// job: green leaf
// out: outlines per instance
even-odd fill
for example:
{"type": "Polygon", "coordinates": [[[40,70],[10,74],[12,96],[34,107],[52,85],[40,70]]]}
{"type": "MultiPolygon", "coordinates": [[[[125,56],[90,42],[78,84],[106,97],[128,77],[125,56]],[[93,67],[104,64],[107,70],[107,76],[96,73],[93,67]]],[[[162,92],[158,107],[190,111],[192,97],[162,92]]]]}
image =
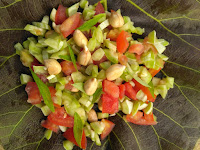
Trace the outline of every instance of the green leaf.
{"type": "Polygon", "coordinates": [[[64,60],[71,61],[71,57],[67,55],[59,55],[60,58],[64,60]]]}
{"type": "Polygon", "coordinates": [[[100,97],[103,93],[102,88],[98,88],[93,95],[93,98],[92,103],[95,103],[100,97]]]}
{"type": "Polygon", "coordinates": [[[85,92],[84,87],[84,83],[76,83],[72,84],[73,86],[82,92],[86,93],[85,92]]]}
{"type": "Polygon", "coordinates": [[[104,12],[103,14],[99,14],[95,16],[91,19],[87,21],[81,26],[78,28],[78,29],[82,31],[86,31],[90,29],[103,17],[105,17],[106,14],[104,12]]]}
{"type": "Polygon", "coordinates": [[[155,98],[154,93],[154,89],[152,81],[150,81],[149,84],[150,88],[149,86],[148,88],[150,92],[153,97],[154,98],[155,98]]]}
{"type": "Polygon", "coordinates": [[[76,63],[76,59],[73,51],[70,45],[68,44],[69,51],[71,59],[72,62],[76,70],[78,71],[76,63]]]}
{"type": "Polygon", "coordinates": [[[52,99],[51,100],[51,96],[48,86],[42,82],[38,76],[31,70],[33,69],[30,69],[32,75],[34,80],[35,81],[37,85],[41,95],[42,95],[44,102],[49,108],[53,113],[55,111],[52,99]]]}
{"type": "Polygon", "coordinates": [[[78,114],[78,113],[75,112],[74,117],[74,125],[73,130],[75,139],[79,146],[81,147],[81,143],[83,131],[83,124],[81,118],[78,114]]]}

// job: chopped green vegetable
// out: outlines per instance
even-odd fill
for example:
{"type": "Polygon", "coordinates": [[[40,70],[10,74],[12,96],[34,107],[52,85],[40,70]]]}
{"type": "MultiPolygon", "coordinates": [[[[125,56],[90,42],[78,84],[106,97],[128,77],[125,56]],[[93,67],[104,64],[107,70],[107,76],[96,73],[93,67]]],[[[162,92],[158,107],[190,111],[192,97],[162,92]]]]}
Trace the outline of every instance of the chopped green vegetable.
{"type": "Polygon", "coordinates": [[[96,103],[100,98],[103,93],[102,88],[98,88],[93,95],[93,98],[92,103],[96,103]]]}

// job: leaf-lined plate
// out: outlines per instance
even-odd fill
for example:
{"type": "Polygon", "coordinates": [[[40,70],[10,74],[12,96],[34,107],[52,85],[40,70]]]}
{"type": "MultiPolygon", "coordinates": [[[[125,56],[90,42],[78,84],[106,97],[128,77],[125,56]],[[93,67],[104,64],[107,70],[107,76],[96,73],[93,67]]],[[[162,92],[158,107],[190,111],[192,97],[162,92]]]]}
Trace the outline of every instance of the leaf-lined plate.
{"type": "MultiPolygon", "coordinates": [[[[164,69],[164,74],[175,77],[175,87],[169,91],[167,98],[164,100],[160,97],[156,100],[154,112],[157,117],[159,123],[155,126],[140,126],[125,122],[120,113],[110,119],[117,124],[109,137],[103,141],[101,147],[97,146],[88,139],[88,149],[124,149],[128,150],[132,149],[139,150],[173,150],[186,149],[190,150],[194,148],[199,150],[200,136],[200,60],[200,1],[198,0],[147,0],[143,1],[139,0],[108,0],[108,9],[117,10],[119,7],[124,15],[130,16],[135,25],[146,29],[145,36],[151,31],[156,29],[158,38],[163,38],[170,42],[165,54],[169,57],[164,69]]],[[[0,0],[0,83],[0,144],[7,150],[32,150],[36,149],[43,150],[63,150],[62,143],[63,137],[59,134],[54,133],[52,138],[48,142],[43,136],[44,130],[40,125],[43,116],[39,109],[30,105],[26,102],[27,98],[26,94],[24,90],[24,86],[20,85],[19,76],[22,73],[29,73],[27,68],[23,67],[13,47],[15,43],[24,41],[30,34],[23,30],[25,25],[34,21],[39,21],[44,15],[48,15],[53,7],[57,7],[61,3],[68,7],[78,0],[41,0],[0,0]]],[[[89,1],[93,4],[98,1],[89,1]]]]}

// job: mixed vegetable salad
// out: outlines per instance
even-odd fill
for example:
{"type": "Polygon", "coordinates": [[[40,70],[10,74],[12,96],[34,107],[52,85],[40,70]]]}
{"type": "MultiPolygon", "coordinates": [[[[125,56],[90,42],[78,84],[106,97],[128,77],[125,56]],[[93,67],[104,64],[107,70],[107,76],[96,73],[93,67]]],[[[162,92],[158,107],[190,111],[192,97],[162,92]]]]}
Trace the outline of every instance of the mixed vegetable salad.
{"type": "Polygon", "coordinates": [[[106,0],[102,0],[96,4],[90,6],[87,0],[81,0],[81,1],[67,8],[60,4],[58,9],[53,8],[50,16],[44,16],[41,22],[33,22],[32,25],[28,24],[24,29],[30,32],[35,36],[29,38],[21,44],[17,43],[15,47],[17,54],[19,54],[22,64],[30,69],[32,76],[25,74],[21,74],[20,79],[22,84],[26,84],[25,90],[28,94],[28,98],[27,102],[40,108],[46,119],[41,122],[42,126],[47,129],[44,136],[49,140],[53,132],[58,133],[60,129],[66,139],[63,143],[64,148],[67,150],[73,149],[74,144],[86,150],[87,144],[87,137],[100,146],[102,141],[106,138],[115,126],[114,123],[108,120],[110,116],[113,116],[121,110],[124,114],[124,119],[129,122],[139,125],[157,125],[156,117],[153,114],[153,103],[159,94],[165,98],[169,89],[173,88],[174,78],[170,77],[160,78],[154,77],[159,73],[168,57],[162,54],[169,43],[163,39],[158,39],[154,30],[148,36],[143,39],[134,39],[135,34],[141,35],[144,33],[144,29],[135,26],[128,16],[122,16],[120,10],[108,12],[107,8],[107,4],[106,0]],[[52,27],[48,24],[52,23],[52,27]]]}

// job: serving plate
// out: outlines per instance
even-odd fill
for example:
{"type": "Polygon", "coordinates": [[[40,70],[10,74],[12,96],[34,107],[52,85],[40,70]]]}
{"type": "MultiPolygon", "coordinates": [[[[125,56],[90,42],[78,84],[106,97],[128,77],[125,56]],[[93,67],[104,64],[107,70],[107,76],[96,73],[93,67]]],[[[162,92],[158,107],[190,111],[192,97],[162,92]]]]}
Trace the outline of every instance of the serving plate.
{"type": "MultiPolygon", "coordinates": [[[[92,149],[96,150],[100,149],[127,150],[172,150],[185,149],[189,150],[194,149],[200,149],[200,61],[200,0],[143,0],[108,0],[108,9],[116,10],[120,8],[123,15],[130,16],[135,25],[146,29],[142,37],[147,36],[150,31],[156,30],[158,38],[163,38],[170,42],[165,53],[169,58],[165,65],[164,74],[175,77],[175,83],[174,88],[169,91],[167,97],[163,100],[160,96],[156,99],[154,113],[157,117],[158,123],[156,126],[140,126],[125,122],[120,114],[110,118],[116,125],[113,131],[109,137],[103,141],[101,147],[96,146],[91,140],[88,140],[88,145],[87,149],[92,149]]],[[[44,15],[49,15],[53,7],[57,8],[60,3],[67,7],[79,1],[71,0],[1,0],[0,3],[0,144],[7,150],[32,150],[36,149],[43,150],[63,150],[62,142],[63,138],[60,134],[53,134],[52,138],[48,141],[43,138],[44,130],[39,124],[44,117],[38,108],[32,106],[26,102],[27,96],[24,90],[25,86],[20,85],[19,78],[21,73],[29,73],[28,69],[22,66],[18,56],[15,53],[14,44],[18,42],[22,42],[28,37],[32,35],[23,30],[26,24],[36,21],[40,21],[44,15]]],[[[91,0],[89,4],[93,4],[97,2],[91,0]]],[[[73,148],[78,150],[78,147],[73,148]]]]}

